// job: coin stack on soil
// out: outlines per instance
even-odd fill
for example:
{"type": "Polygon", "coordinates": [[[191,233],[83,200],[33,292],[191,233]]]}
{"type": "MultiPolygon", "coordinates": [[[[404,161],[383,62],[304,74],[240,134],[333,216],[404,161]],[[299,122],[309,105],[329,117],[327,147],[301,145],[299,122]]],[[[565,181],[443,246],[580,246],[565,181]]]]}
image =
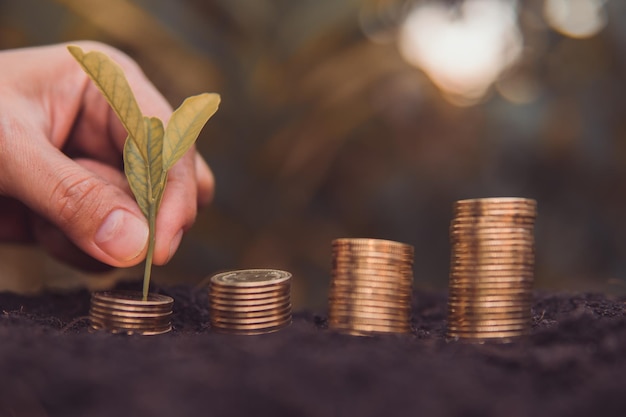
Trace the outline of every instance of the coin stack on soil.
{"type": "Polygon", "coordinates": [[[479,342],[488,341],[507,342],[529,333],[531,322],[531,306],[534,275],[534,223],[536,216],[536,200],[522,198],[487,198],[456,201],[454,205],[454,217],[449,228],[452,249],[449,288],[447,338],[479,342]]]}
{"type": "Polygon", "coordinates": [[[290,296],[291,284],[291,276],[289,272],[271,269],[249,269],[220,273],[211,277],[209,290],[210,312],[210,321],[213,328],[218,332],[250,335],[268,333],[277,331],[289,325],[292,320],[292,309],[290,296]]]}
{"type": "Polygon", "coordinates": [[[173,304],[173,299],[167,296],[155,294],[148,294],[148,301],[143,301],[141,292],[125,291],[107,291],[93,293],[91,297],[91,303],[89,315],[91,330],[103,330],[113,333],[148,335],[155,335],[172,331],[171,319],[173,304]]]}
{"type": "Polygon", "coordinates": [[[328,323],[330,329],[353,335],[369,335],[379,333],[410,333],[411,304],[413,276],[413,246],[393,241],[374,239],[357,239],[343,238],[332,241],[332,274],[329,292],[329,310],[328,323]]]}

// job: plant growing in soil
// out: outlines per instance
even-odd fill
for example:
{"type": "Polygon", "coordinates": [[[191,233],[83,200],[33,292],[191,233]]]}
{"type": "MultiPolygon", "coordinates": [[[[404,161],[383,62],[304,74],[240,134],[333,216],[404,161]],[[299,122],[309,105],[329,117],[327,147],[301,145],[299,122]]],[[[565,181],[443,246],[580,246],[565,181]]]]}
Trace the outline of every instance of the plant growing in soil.
{"type": "Polygon", "coordinates": [[[156,218],[166,185],[168,171],[190,148],[195,142],[201,130],[210,117],[217,111],[220,101],[220,95],[213,93],[205,93],[187,98],[174,112],[165,128],[160,118],[143,116],[121,67],[105,54],[98,51],[85,52],[77,46],[67,46],[70,52],[99,89],[122,123],[128,134],[123,150],[124,170],[132,191],[149,225],[149,237],[143,281],[143,301],[147,300],[151,273],[156,233],[156,218]]]}

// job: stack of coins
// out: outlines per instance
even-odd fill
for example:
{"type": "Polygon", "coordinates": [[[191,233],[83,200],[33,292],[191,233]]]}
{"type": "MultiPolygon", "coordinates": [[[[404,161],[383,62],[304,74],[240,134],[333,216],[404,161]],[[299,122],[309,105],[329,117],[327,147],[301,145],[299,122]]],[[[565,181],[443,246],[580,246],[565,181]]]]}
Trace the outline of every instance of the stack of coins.
{"type": "Polygon", "coordinates": [[[329,295],[329,310],[328,323],[330,329],[353,335],[369,335],[379,333],[410,333],[411,304],[413,276],[412,268],[413,262],[413,247],[406,244],[385,240],[373,239],[355,239],[343,238],[332,241],[332,274],[329,295]]]}
{"type": "Polygon", "coordinates": [[[452,250],[449,289],[447,337],[478,342],[489,341],[506,342],[529,333],[531,322],[531,307],[534,272],[534,223],[536,216],[536,200],[522,198],[488,198],[457,201],[454,206],[454,215],[450,229],[452,250]]]}
{"type": "Polygon", "coordinates": [[[289,325],[292,320],[292,308],[290,298],[291,276],[289,272],[271,269],[250,269],[221,273],[211,277],[209,290],[210,312],[210,321],[213,328],[219,332],[249,335],[268,333],[277,331],[289,325]]]}
{"type": "Polygon", "coordinates": [[[90,326],[92,330],[103,330],[113,333],[148,335],[154,335],[168,332],[172,330],[171,321],[173,302],[171,297],[155,294],[148,294],[148,300],[144,302],[141,292],[123,291],[113,291],[109,292],[97,292],[92,294],[89,316],[90,320],[90,326]]]}

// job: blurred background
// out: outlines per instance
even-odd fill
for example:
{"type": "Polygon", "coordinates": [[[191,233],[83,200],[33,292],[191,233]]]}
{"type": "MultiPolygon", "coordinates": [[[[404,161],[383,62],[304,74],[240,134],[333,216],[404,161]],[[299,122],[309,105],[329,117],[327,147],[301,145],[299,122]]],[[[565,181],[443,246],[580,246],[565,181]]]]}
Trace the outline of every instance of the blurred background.
{"type": "MultiPolygon", "coordinates": [[[[498,196],[520,196],[538,199],[536,287],[546,289],[626,293],[626,2],[619,0],[253,0],[0,0],[0,49],[87,39],[104,41],[129,53],[176,108],[186,96],[205,91],[221,93],[223,104],[202,133],[197,145],[215,172],[217,187],[214,204],[201,214],[170,265],[154,270],[157,283],[198,283],[216,271],[255,267],[283,268],[294,273],[295,308],[319,308],[325,306],[330,267],[330,241],[338,237],[377,237],[415,245],[415,285],[421,289],[446,290],[449,264],[448,228],[452,203],[457,199],[498,196]]],[[[114,280],[140,277],[140,269],[115,271],[104,276],[90,276],[57,263],[32,248],[5,245],[0,248],[0,271],[5,287],[18,292],[85,284],[102,288],[114,280]]]]}

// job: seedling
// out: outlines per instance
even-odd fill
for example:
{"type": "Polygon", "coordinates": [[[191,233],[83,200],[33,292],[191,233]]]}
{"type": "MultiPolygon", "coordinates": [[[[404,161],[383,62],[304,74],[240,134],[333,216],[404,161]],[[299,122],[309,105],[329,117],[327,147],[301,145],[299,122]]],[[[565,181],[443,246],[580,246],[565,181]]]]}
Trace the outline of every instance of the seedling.
{"type": "Polygon", "coordinates": [[[221,96],[214,93],[205,93],[187,98],[174,112],[165,128],[160,118],[144,116],[141,111],[121,67],[105,54],[98,51],[85,52],[77,46],[67,46],[70,52],[99,89],[122,123],[128,134],[123,150],[124,170],[132,191],[142,212],[148,221],[149,235],[143,282],[143,300],[147,301],[155,245],[157,213],[164,193],[169,169],[191,148],[208,119],[217,111],[221,96]]]}

